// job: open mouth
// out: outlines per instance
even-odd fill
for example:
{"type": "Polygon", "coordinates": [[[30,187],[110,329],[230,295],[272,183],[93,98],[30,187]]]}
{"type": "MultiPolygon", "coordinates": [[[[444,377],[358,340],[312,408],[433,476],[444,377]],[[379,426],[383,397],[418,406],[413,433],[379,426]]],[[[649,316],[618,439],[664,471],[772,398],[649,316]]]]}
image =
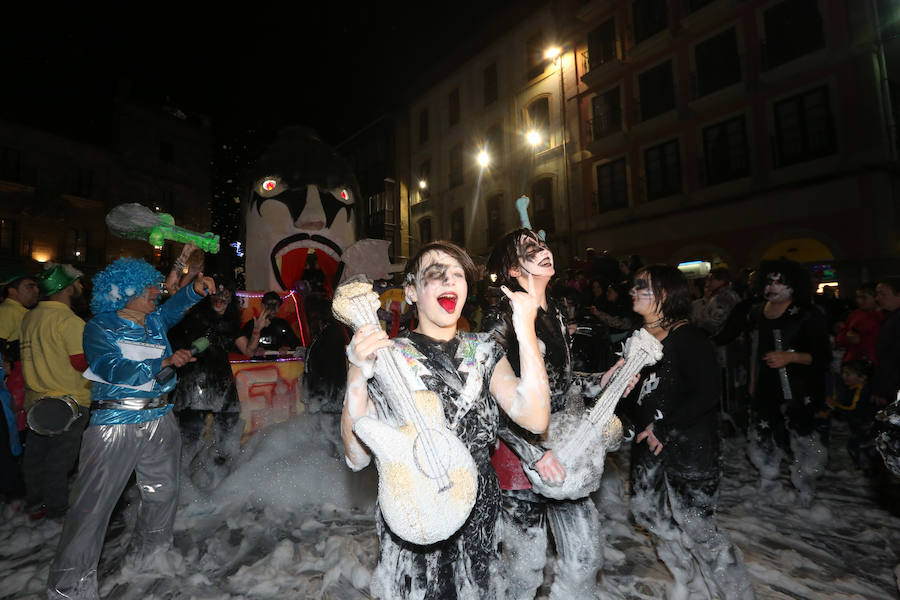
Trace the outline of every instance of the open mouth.
{"type": "Polygon", "coordinates": [[[277,281],[286,290],[295,289],[305,270],[308,252],[312,248],[316,253],[319,266],[325,274],[327,282],[332,280],[338,268],[342,251],[340,247],[332,240],[323,236],[302,233],[285,238],[276,244],[270,255],[271,265],[277,281]]]}
{"type": "Polygon", "coordinates": [[[437,299],[437,303],[448,313],[452,314],[455,310],[458,300],[458,296],[454,293],[446,293],[440,295],[437,299]]]}
{"type": "Polygon", "coordinates": [[[551,268],[553,265],[551,257],[547,257],[538,263],[540,267],[547,268],[551,268]]]}

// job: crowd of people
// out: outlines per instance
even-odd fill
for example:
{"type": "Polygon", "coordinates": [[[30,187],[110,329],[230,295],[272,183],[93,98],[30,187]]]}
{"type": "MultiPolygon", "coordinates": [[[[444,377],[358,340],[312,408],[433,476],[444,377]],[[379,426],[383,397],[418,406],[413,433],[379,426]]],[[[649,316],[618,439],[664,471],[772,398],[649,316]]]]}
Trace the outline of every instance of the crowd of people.
{"type": "MultiPolygon", "coordinates": [[[[398,535],[378,508],[379,556],[370,587],[377,598],[534,598],[541,583],[551,539],[557,558],[550,598],[592,598],[600,593],[605,539],[598,506],[587,493],[561,499],[543,490],[563,485],[572,474],[555,450],[564,420],[574,407],[598,403],[630,361],[619,352],[638,329],[655,340],[663,357],[639,369],[612,401],[618,408],[596,423],[603,445],[585,452],[614,452],[630,440],[630,493],[633,519],[653,535],[658,556],[673,575],[672,597],[754,598],[741,552],[716,526],[722,433],[746,429],[748,461],[760,472],[759,492],[765,496],[779,488],[780,464],[787,460],[798,506],[810,507],[826,463],[831,420],[847,420],[848,451],[863,476],[880,477],[884,464],[876,449],[876,414],[897,397],[900,379],[900,277],[859,285],[855,310],[831,292],[815,293],[812,274],[802,265],[781,258],[735,274],[720,266],[701,279],[689,279],[673,265],[644,265],[637,255],[620,260],[591,249],[562,274],[542,236],[521,228],[499,240],[485,265],[478,267],[464,249],[445,241],[425,245],[409,261],[398,285],[412,310],[399,322],[368,325],[322,338],[346,340],[346,381],[323,387],[343,397],[341,427],[348,465],[354,470],[389,462],[356,426],[371,419],[399,429],[406,425],[377,366],[385,349],[398,352],[414,373],[406,384],[436,396],[449,428],[472,457],[477,488],[471,513],[457,533],[423,546],[398,535]]],[[[171,541],[180,483],[186,477],[199,489],[212,489],[228,474],[241,450],[240,404],[228,357],[233,351],[251,357],[263,351],[296,348],[301,343],[291,326],[277,315],[283,298],[276,291],[264,294],[259,312],[242,324],[234,280],[227,276],[206,277],[203,253],[187,244],[166,277],[142,259],[117,259],[93,278],[88,304],[82,273],[68,265],[52,265],[37,275],[14,270],[0,277],[0,353],[4,375],[0,493],[20,497],[31,519],[55,519],[64,526],[49,574],[48,597],[98,599],[97,565],[110,515],[134,475],[142,499],[128,560],[142,561],[171,541]]],[[[308,318],[315,334],[339,328],[322,302],[323,283],[313,263],[303,283],[311,293],[308,318]]]]}

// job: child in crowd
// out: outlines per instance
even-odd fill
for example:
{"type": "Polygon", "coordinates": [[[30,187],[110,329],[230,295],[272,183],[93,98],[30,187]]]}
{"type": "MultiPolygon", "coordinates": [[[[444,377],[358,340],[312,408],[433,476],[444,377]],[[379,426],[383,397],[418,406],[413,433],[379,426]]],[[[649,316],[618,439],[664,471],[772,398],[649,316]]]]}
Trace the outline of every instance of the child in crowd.
{"type": "Polygon", "coordinates": [[[829,399],[828,405],[833,409],[832,415],[841,418],[846,418],[850,431],[847,447],[849,453],[857,467],[867,471],[873,468],[879,458],[875,445],[875,436],[876,432],[875,415],[878,409],[871,398],[869,382],[873,367],[872,363],[863,359],[858,359],[843,363],[840,376],[845,386],[838,386],[835,399],[829,399]]]}

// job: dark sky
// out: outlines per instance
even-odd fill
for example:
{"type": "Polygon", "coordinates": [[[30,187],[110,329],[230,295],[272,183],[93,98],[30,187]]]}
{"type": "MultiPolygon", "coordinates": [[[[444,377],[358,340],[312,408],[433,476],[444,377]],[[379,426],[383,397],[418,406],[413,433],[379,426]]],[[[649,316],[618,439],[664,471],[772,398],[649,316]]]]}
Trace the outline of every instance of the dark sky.
{"type": "Polygon", "coordinates": [[[329,2],[294,10],[257,5],[257,10],[228,13],[196,11],[188,8],[141,3],[127,5],[138,11],[129,16],[62,14],[48,7],[45,14],[19,18],[15,27],[8,18],[0,31],[0,62],[3,81],[0,107],[3,117],[102,141],[113,100],[117,93],[152,103],[167,103],[188,112],[199,112],[211,116],[218,139],[226,138],[248,129],[275,129],[288,124],[303,124],[317,129],[327,142],[337,143],[384,112],[384,108],[398,100],[397,91],[475,32],[475,25],[502,13],[512,2],[476,2],[468,0],[431,8],[425,3],[389,2],[329,2]]]}

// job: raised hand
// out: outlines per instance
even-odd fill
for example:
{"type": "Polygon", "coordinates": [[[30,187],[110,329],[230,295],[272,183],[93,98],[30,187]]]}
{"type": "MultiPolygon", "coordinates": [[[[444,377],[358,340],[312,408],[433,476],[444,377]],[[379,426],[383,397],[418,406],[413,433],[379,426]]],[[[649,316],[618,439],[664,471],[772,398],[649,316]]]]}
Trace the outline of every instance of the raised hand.
{"type": "Polygon", "coordinates": [[[520,318],[522,323],[533,324],[537,314],[539,303],[536,293],[532,275],[529,272],[527,290],[514,292],[505,286],[501,286],[501,291],[510,299],[510,303],[513,311],[513,324],[520,318]]]}
{"type": "Polygon", "coordinates": [[[207,296],[216,292],[216,286],[213,278],[205,276],[200,272],[193,283],[194,291],[201,296],[207,296]]]}
{"type": "Polygon", "coordinates": [[[393,342],[384,331],[376,324],[365,324],[357,330],[346,349],[346,353],[350,364],[359,368],[366,379],[370,379],[374,374],[374,366],[378,350],[392,346],[393,342]]]}

